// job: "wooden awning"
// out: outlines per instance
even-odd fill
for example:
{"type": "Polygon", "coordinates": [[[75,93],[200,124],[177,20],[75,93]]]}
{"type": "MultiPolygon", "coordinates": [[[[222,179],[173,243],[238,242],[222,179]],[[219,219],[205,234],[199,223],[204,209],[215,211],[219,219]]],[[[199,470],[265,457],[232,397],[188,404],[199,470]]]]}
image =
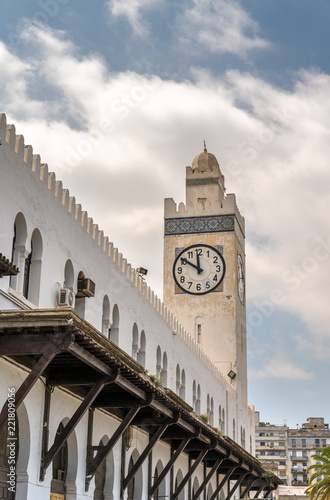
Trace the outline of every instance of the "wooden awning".
{"type": "MultiPolygon", "coordinates": [[[[40,474],[42,480],[52,459],[89,408],[98,408],[120,419],[121,424],[105,446],[95,448],[89,444],[86,472],[86,487],[105,457],[130,425],[142,428],[150,434],[149,446],[141,453],[140,462],[123,481],[123,488],[127,487],[137,469],[159,439],[172,445],[174,454],[162,473],[163,478],[183,450],[196,464],[203,463],[214,473],[224,474],[244,491],[268,492],[277,488],[282,482],[278,477],[265,471],[258,460],[232,440],[201,420],[189,405],[170,390],[155,385],[143,367],[70,308],[57,309],[1,311],[0,316],[0,354],[14,360],[29,369],[29,374],[16,393],[16,406],[21,403],[41,376],[49,386],[64,387],[83,401],[64,429],[48,450],[48,443],[43,442],[43,452],[40,474]]],[[[7,412],[5,407],[0,416],[0,428],[5,424],[7,412]]],[[[151,487],[152,493],[158,487],[154,483],[151,487]]]]}

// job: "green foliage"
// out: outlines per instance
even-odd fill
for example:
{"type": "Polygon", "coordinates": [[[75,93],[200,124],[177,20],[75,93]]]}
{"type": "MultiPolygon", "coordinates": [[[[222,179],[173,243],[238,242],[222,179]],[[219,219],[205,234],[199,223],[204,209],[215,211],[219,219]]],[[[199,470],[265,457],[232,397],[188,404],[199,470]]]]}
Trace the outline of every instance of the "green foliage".
{"type": "Polygon", "coordinates": [[[314,471],[309,480],[309,486],[304,493],[309,494],[311,500],[330,500],[330,445],[328,447],[316,450],[319,454],[312,455],[312,459],[321,463],[316,463],[307,468],[307,472],[314,471]]]}
{"type": "Polygon", "coordinates": [[[209,415],[207,414],[201,414],[200,416],[201,420],[202,420],[206,423],[210,422],[209,421],[209,415]]]}
{"type": "Polygon", "coordinates": [[[149,379],[150,378],[153,383],[154,381],[155,386],[158,387],[162,385],[162,380],[158,378],[154,375],[149,375],[149,379]]]}
{"type": "Polygon", "coordinates": [[[221,437],[223,437],[223,434],[218,427],[211,426],[214,431],[221,437]]]}

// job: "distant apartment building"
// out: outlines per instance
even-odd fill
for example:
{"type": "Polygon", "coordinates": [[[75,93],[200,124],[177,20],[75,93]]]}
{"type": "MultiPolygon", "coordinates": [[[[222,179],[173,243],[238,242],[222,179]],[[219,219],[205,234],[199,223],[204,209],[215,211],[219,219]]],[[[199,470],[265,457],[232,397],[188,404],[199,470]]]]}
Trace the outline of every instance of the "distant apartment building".
{"type": "Polygon", "coordinates": [[[289,428],[285,425],[276,425],[264,422],[260,422],[259,412],[255,412],[256,418],[255,425],[256,435],[255,439],[256,453],[257,458],[264,464],[266,469],[271,471],[281,478],[284,484],[288,484],[289,471],[288,456],[288,434],[289,428]]]}
{"type": "Polygon", "coordinates": [[[303,424],[301,428],[293,429],[288,429],[288,454],[290,463],[289,480],[289,484],[300,486],[298,485],[308,486],[308,478],[307,469],[313,462],[311,455],[315,454],[316,450],[330,445],[330,435],[329,424],[324,424],[324,418],[308,418],[306,423],[303,424]]]}
{"type": "Polygon", "coordinates": [[[304,496],[304,492],[308,484],[309,475],[307,472],[308,467],[316,462],[310,457],[316,453],[316,450],[323,447],[330,446],[330,435],[329,424],[324,422],[324,418],[309,417],[306,423],[302,424],[302,427],[295,429],[290,429],[285,425],[276,425],[260,421],[259,412],[255,412],[256,418],[256,455],[260,461],[264,464],[265,469],[269,470],[276,474],[284,482],[284,486],[281,486],[278,493],[280,498],[295,495],[298,497],[304,496]]]}

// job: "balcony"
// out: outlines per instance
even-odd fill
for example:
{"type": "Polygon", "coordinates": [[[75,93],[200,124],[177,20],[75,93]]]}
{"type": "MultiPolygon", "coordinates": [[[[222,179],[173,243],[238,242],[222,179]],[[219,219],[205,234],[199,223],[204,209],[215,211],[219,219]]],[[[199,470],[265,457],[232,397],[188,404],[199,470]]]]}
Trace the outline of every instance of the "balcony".
{"type": "Polygon", "coordinates": [[[293,479],[292,481],[292,485],[295,486],[308,486],[309,484],[309,482],[307,481],[293,479]]]}
{"type": "Polygon", "coordinates": [[[306,455],[302,456],[298,456],[300,457],[295,456],[291,456],[291,461],[308,461],[308,458],[310,458],[306,455]]]}

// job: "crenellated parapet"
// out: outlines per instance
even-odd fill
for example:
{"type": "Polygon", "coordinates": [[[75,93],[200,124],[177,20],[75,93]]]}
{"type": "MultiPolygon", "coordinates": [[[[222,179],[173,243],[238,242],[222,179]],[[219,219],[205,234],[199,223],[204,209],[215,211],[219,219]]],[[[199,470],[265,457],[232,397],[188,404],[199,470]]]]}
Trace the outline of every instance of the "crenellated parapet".
{"type": "MultiPolygon", "coordinates": [[[[173,229],[173,234],[178,234],[176,226],[179,226],[179,219],[190,218],[198,218],[198,223],[200,224],[199,218],[213,219],[213,222],[210,227],[213,227],[215,231],[222,230],[230,230],[230,219],[231,217],[234,225],[235,221],[236,221],[241,230],[243,235],[245,235],[245,220],[237,206],[235,194],[228,194],[222,202],[215,200],[212,204],[209,200],[199,201],[194,205],[191,201],[186,204],[181,202],[178,206],[172,198],[165,199],[164,215],[165,221],[165,234],[170,235],[170,231],[166,231],[166,224],[169,230],[172,224],[173,229]],[[172,221],[172,219],[177,219],[177,221],[172,221]]],[[[194,228],[194,232],[198,232],[198,228],[194,228]]]]}
{"type": "MultiPolygon", "coordinates": [[[[150,288],[141,276],[124,257],[94,221],[70,193],[68,189],[63,187],[62,181],[56,179],[55,173],[49,170],[47,163],[42,163],[39,155],[34,153],[31,145],[25,145],[24,136],[16,134],[15,126],[7,123],[6,116],[3,112],[0,116],[0,147],[7,146],[16,157],[17,163],[21,163],[22,167],[33,173],[40,184],[40,188],[48,191],[50,196],[57,200],[58,205],[69,215],[74,223],[78,224],[89,238],[103,251],[106,257],[115,264],[129,284],[135,287],[137,291],[163,319],[169,326],[174,335],[176,335],[190,348],[209,370],[216,379],[231,393],[235,393],[234,387],[214,364],[210,358],[200,346],[178,321],[157,295],[150,288]]],[[[180,217],[203,214],[207,215],[212,210],[224,207],[210,207],[206,202],[205,206],[199,205],[195,207],[191,204],[186,205],[182,204],[177,208],[173,200],[169,199],[165,201],[165,213],[167,217],[180,217]]],[[[231,203],[233,207],[236,206],[234,195],[228,195],[225,201],[227,207],[231,203]]]]}

